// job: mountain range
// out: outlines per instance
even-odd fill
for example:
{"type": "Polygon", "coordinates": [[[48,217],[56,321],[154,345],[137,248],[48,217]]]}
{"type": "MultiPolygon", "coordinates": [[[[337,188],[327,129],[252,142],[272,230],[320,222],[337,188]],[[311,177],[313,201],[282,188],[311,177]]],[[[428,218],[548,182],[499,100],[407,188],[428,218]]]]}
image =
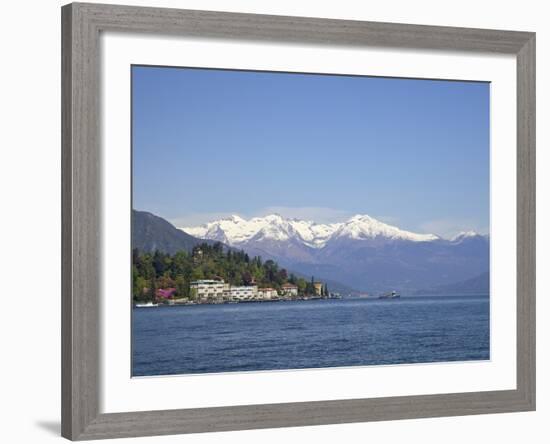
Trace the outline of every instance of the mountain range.
{"type": "Polygon", "coordinates": [[[380,292],[394,289],[406,293],[413,293],[421,289],[447,285],[473,278],[489,270],[489,237],[471,231],[461,233],[451,239],[444,239],[436,235],[415,233],[387,224],[367,215],[357,215],[343,222],[327,224],[283,217],[277,213],[261,217],[256,217],[248,220],[235,215],[198,226],[180,227],[181,231],[196,238],[222,242],[227,245],[244,250],[250,254],[274,259],[282,265],[305,275],[340,282],[360,291],[380,292]]]}
{"type": "Polygon", "coordinates": [[[199,238],[211,239],[234,245],[252,242],[271,241],[288,242],[295,241],[309,247],[320,249],[335,239],[342,238],[364,240],[377,238],[389,240],[405,240],[416,242],[435,240],[440,238],[431,234],[418,234],[403,230],[379,221],[367,215],[357,215],[342,223],[323,224],[304,220],[285,218],[277,214],[273,214],[263,217],[257,217],[247,220],[235,215],[198,226],[180,228],[185,232],[199,238]]]}

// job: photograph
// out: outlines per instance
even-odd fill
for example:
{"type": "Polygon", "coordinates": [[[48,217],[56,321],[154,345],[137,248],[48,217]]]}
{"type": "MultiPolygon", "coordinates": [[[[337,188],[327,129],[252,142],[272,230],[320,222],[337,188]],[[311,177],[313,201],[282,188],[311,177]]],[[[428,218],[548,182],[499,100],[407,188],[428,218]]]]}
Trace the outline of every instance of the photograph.
{"type": "Polygon", "coordinates": [[[490,82],[163,66],[131,65],[132,212],[131,292],[132,377],[479,361],[491,360],[490,311],[490,282],[490,82]]]}

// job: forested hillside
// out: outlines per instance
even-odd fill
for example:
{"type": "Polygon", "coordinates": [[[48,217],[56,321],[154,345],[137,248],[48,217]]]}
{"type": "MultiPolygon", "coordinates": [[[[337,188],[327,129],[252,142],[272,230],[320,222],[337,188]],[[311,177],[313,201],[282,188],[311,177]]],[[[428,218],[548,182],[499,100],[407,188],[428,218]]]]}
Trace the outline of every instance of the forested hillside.
{"type": "MultiPolygon", "coordinates": [[[[286,283],[297,285],[299,294],[314,294],[313,278],[309,281],[288,273],[286,269],[282,268],[273,260],[262,261],[260,257],[251,258],[245,252],[225,249],[221,243],[210,245],[203,243],[192,248],[191,252],[180,251],[172,255],[158,251],[153,253],[145,252],[134,249],[132,258],[133,296],[135,301],[147,301],[154,300],[157,290],[163,288],[176,288],[176,297],[191,297],[190,286],[191,281],[202,279],[222,279],[233,286],[248,285],[256,285],[260,287],[269,287],[280,290],[282,285],[286,283]]],[[[324,293],[329,294],[325,284],[323,288],[324,293]]]]}

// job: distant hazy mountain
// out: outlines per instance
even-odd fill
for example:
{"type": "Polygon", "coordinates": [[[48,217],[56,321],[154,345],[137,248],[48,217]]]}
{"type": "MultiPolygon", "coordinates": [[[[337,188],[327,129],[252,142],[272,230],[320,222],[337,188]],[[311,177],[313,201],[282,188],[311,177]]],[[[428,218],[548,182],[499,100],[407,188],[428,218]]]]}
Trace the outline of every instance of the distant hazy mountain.
{"type": "Polygon", "coordinates": [[[357,215],[341,223],[326,224],[287,218],[275,214],[246,220],[236,215],[195,227],[186,227],[181,230],[198,238],[217,240],[246,251],[250,254],[274,259],[281,264],[298,272],[344,283],[356,289],[374,292],[391,290],[410,291],[458,282],[479,274],[489,269],[489,238],[473,232],[465,232],[449,240],[430,234],[412,233],[384,223],[366,215],[357,215]]]}
{"type": "MultiPolygon", "coordinates": [[[[181,250],[189,251],[196,245],[206,241],[206,240],[196,238],[175,227],[167,221],[148,212],[133,210],[132,215],[132,248],[136,248],[145,252],[151,252],[158,250],[166,253],[173,254],[181,250]]],[[[214,241],[207,241],[209,244],[214,241]]]]}
{"type": "Polygon", "coordinates": [[[490,286],[490,275],[488,271],[472,278],[466,280],[445,285],[437,286],[424,290],[420,290],[415,293],[418,295],[464,295],[485,294],[489,294],[490,286]]]}

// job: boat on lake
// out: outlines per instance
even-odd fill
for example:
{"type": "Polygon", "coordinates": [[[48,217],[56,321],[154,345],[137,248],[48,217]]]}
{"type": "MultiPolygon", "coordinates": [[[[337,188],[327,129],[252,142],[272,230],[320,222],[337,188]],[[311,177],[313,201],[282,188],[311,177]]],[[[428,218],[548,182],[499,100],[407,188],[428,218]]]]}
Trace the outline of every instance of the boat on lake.
{"type": "Polygon", "coordinates": [[[148,302],[146,303],[139,303],[135,304],[135,307],[138,308],[143,308],[158,307],[158,304],[152,302],[148,302]]]}
{"type": "Polygon", "coordinates": [[[391,291],[391,292],[383,294],[378,297],[380,299],[395,299],[400,298],[400,294],[395,291],[391,291]]]}

